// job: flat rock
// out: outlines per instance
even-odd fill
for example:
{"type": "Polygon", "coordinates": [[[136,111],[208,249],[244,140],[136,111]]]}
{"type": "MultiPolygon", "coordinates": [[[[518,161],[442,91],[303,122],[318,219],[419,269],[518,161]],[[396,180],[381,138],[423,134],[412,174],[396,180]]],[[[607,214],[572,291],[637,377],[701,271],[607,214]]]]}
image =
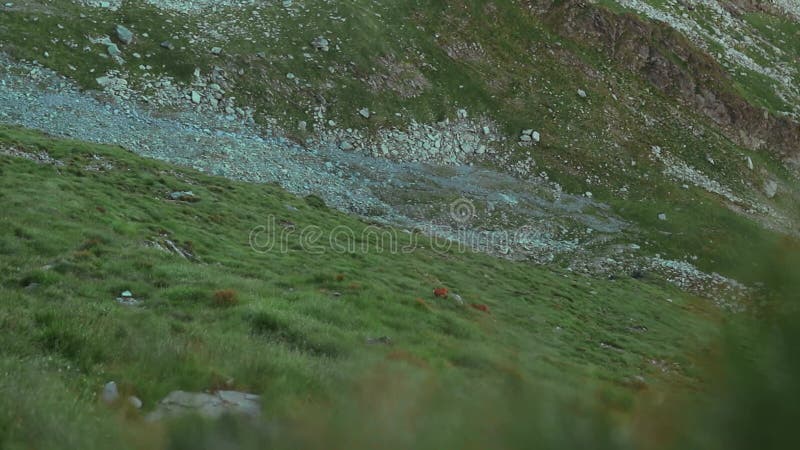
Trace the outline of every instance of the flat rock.
{"type": "Polygon", "coordinates": [[[176,191],[170,193],[169,198],[176,201],[195,202],[200,199],[191,191],[176,191]]]}
{"type": "Polygon", "coordinates": [[[195,414],[205,417],[215,419],[227,414],[255,417],[259,416],[261,412],[260,396],[236,391],[219,391],[212,393],[177,391],[173,391],[158,403],[156,409],[144,418],[148,421],[156,421],[191,414],[195,414]]]}

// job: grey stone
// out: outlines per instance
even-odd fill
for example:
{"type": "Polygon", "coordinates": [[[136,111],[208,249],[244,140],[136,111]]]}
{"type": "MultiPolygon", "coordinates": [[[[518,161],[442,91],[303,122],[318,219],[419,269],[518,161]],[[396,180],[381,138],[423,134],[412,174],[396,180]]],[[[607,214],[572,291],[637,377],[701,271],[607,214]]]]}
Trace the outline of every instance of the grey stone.
{"type": "Polygon", "coordinates": [[[354,147],[350,142],[346,141],[342,141],[339,145],[339,148],[344,151],[349,151],[354,149],[354,147]]]}
{"type": "Polygon", "coordinates": [[[371,117],[370,116],[371,114],[369,109],[367,108],[362,108],[358,111],[361,116],[367,119],[371,117]]]}
{"type": "Polygon", "coordinates": [[[118,39],[124,44],[129,45],[133,41],[134,37],[134,33],[124,26],[122,25],[116,25],[115,31],[118,39]]]}
{"type": "Polygon", "coordinates": [[[109,77],[105,76],[100,77],[96,78],[96,81],[98,85],[104,88],[109,86],[113,84],[113,80],[109,77]]]}
{"type": "Polygon", "coordinates": [[[260,396],[236,391],[218,391],[213,393],[173,391],[158,403],[156,409],[144,418],[148,421],[156,421],[191,414],[195,414],[205,417],[215,419],[227,414],[256,417],[261,414],[260,396]]]}
{"type": "Polygon", "coordinates": [[[665,213],[659,213],[658,215],[658,219],[663,221],[667,220],[667,217],[665,213]]]}
{"type": "Polygon", "coordinates": [[[130,405],[137,409],[141,409],[142,405],[142,401],[137,397],[135,396],[131,396],[127,398],[130,405]]]}
{"type": "Polygon", "coordinates": [[[582,98],[586,98],[587,97],[587,93],[582,89],[578,89],[577,92],[578,96],[582,98]]]}
{"type": "Polygon", "coordinates": [[[213,55],[220,55],[222,52],[223,51],[221,47],[212,47],[210,51],[213,55]]]}
{"type": "Polygon", "coordinates": [[[773,180],[768,180],[764,182],[764,192],[768,198],[773,198],[777,194],[778,188],[778,183],[773,180]]]}
{"type": "Polygon", "coordinates": [[[111,404],[115,402],[119,398],[119,394],[117,386],[114,381],[110,381],[104,385],[102,396],[102,400],[107,404],[111,404]]]}
{"type": "Polygon", "coordinates": [[[110,56],[114,57],[118,57],[121,56],[122,52],[121,51],[117,45],[113,43],[112,43],[107,46],[107,52],[110,56]]]}
{"type": "Polygon", "coordinates": [[[176,191],[170,193],[169,197],[173,200],[177,201],[194,202],[200,199],[191,191],[176,191]]]}
{"type": "Polygon", "coordinates": [[[319,36],[312,40],[311,45],[316,49],[322,51],[326,51],[326,53],[329,49],[330,42],[326,38],[322,36],[319,36]]]}
{"type": "Polygon", "coordinates": [[[160,45],[161,47],[166,49],[168,50],[172,50],[175,48],[174,44],[169,41],[162,41],[160,45]]]}
{"type": "Polygon", "coordinates": [[[192,102],[196,104],[200,103],[201,99],[201,97],[200,93],[196,91],[192,91],[191,94],[191,98],[192,102]]]}
{"type": "Polygon", "coordinates": [[[531,135],[532,140],[537,143],[540,142],[540,134],[538,131],[534,131],[531,135]]]}
{"type": "Polygon", "coordinates": [[[392,339],[388,336],[381,336],[379,337],[372,338],[368,338],[367,337],[366,342],[371,345],[376,345],[380,344],[385,345],[391,345],[392,343],[392,339]]]}

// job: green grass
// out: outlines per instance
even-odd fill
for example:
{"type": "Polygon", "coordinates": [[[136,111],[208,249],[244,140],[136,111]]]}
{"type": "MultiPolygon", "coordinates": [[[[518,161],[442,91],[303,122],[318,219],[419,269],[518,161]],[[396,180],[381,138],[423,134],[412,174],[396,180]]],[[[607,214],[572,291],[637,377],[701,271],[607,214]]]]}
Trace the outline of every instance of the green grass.
{"type": "MultiPolygon", "coordinates": [[[[24,159],[0,157],[0,237],[0,300],[0,358],[7,369],[29,374],[22,379],[5,379],[5,388],[27,394],[37,383],[47,383],[50,395],[29,396],[26,412],[0,418],[7,444],[30,442],[45,449],[52,433],[65,432],[75,439],[94,439],[79,428],[61,430],[57,421],[39,421],[38,414],[89,424],[99,421],[121,433],[138,426],[135,417],[110,421],[93,395],[110,379],[144,400],[146,410],[172,389],[201,390],[223,386],[264,394],[266,415],[296,419],[306,411],[368,388],[371,377],[408,375],[408,381],[431,379],[445,397],[467,390],[526,392],[548,389],[559,402],[574,397],[582,408],[611,408],[625,415],[635,404],[638,374],[656,391],[695,389],[700,375],[692,358],[715,338],[719,313],[704,300],[694,298],[654,281],[592,279],[549,268],[509,262],[484,255],[421,247],[409,253],[380,252],[376,241],[367,239],[369,251],[312,253],[301,247],[299,231],[288,236],[285,251],[255,252],[247,242],[254,226],[291,221],[298,231],[312,225],[325,237],[337,227],[350,227],[358,237],[367,225],[269,186],[242,184],[136,157],[118,148],[51,139],[21,129],[1,128],[0,143],[30,150],[44,149],[65,166],[40,165],[24,159]],[[146,246],[145,242],[165,235],[196,255],[193,261],[146,246]],[[432,289],[442,285],[459,294],[469,303],[488,304],[491,315],[432,296],[432,289]],[[219,308],[212,299],[215,290],[235,289],[239,303],[219,308]],[[119,305],[113,300],[122,290],[130,290],[145,303],[136,309],[119,305]],[[173,190],[192,190],[201,200],[193,203],[167,201],[164,197],[173,190]],[[95,173],[85,168],[97,156],[108,159],[115,168],[95,173]],[[366,338],[390,335],[393,346],[369,346],[366,338]],[[665,375],[652,361],[666,361],[677,367],[665,375]]],[[[410,242],[408,235],[397,233],[401,246],[410,242]]]]}

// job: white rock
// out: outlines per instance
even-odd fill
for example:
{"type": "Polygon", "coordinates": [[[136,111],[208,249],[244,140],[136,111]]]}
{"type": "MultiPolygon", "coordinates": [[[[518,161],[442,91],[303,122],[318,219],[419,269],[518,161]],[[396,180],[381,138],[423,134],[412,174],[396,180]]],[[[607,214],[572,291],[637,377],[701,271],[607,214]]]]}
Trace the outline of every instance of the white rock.
{"type": "Polygon", "coordinates": [[[663,221],[667,220],[667,217],[665,213],[659,213],[658,215],[658,219],[663,221]]]}
{"type": "Polygon", "coordinates": [[[196,104],[199,104],[201,100],[201,96],[199,92],[195,91],[192,91],[191,94],[191,101],[196,104]]]}
{"type": "Polygon", "coordinates": [[[534,142],[540,142],[540,134],[538,131],[534,131],[531,136],[534,142]]]}
{"type": "Polygon", "coordinates": [[[142,402],[138,397],[134,396],[130,396],[129,398],[128,396],[128,401],[133,407],[137,409],[141,409],[142,405],[142,402]]]}
{"type": "Polygon", "coordinates": [[[769,198],[773,198],[777,194],[778,186],[777,182],[773,180],[768,180],[764,182],[764,191],[767,197],[769,198]]]}
{"type": "Polygon", "coordinates": [[[754,166],[751,158],[749,156],[746,158],[747,164],[747,166],[749,170],[754,170],[754,166]]]}
{"type": "Polygon", "coordinates": [[[367,119],[371,117],[370,116],[371,114],[369,109],[367,108],[360,108],[358,112],[361,116],[367,119]]]}
{"type": "Polygon", "coordinates": [[[578,96],[582,98],[586,98],[587,97],[587,93],[582,89],[578,89],[577,92],[578,96]]]}

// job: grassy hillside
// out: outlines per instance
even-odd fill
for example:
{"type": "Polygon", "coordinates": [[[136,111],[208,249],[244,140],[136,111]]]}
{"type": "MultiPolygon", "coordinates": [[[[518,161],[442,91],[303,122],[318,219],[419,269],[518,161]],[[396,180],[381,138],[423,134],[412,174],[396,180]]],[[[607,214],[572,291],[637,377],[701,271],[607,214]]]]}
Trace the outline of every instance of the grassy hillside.
{"type": "MultiPolygon", "coordinates": [[[[253,131],[288,138],[313,150],[323,141],[361,133],[354,152],[386,130],[455,119],[463,107],[471,120],[491,125],[491,152],[470,162],[565,191],[594,199],[630,225],[617,235],[590,240],[591,228],[567,237],[603,251],[635,243],[637,258],[594,278],[567,271],[571,256],[559,256],[552,266],[516,262],[464,250],[416,231],[373,224],[328,208],[318,196],[296,197],[273,185],[244,183],[137,156],[138,149],[93,144],[0,124],[0,449],[423,448],[791,448],[800,365],[795,353],[800,229],[800,183],[785,151],[792,146],[789,116],[797,111],[800,23],[771,9],[726,13],[705,5],[683,12],[682,2],[645,1],[447,0],[249,2],[190,13],[156,7],[148,0],[125,1],[119,9],[88,8],[75,1],[31,0],[0,5],[0,56],[41,63],[87,90],[99,90],[98,76],[125,76],[131,99],[97,96],[113,105],[147,104],[161,92],[154,83],[169,79],[181,98],[151,115],[204,107],[187,93],[207,88],[193,74],[224,73],[225,98],[255,109],[253,131]],[[229,417],[215,422],[192,418],[150,424],[144,418],[169,391],[213,391],[227,389],[261,394],[263,417],[254,421],[229,417]],[[643,265],[654,256],[689,262],[704,272],[732,277],[749,288],[738,314],[718,307],[711,289],[697,296],[677,288],[643,265]],[[734,117],[756,117],[747,131],[719,121],[692,101],[724,95],[734,117]],[[110,380],[143,401],[143,409],[103,403],[98,396],[110,380]],[[590,31],[619,40],[598,43],[578,25],[607,20],[590,31]],[[114,30],[121,23],[136,34],[131,44],[119,43],[114,30]],[[672,27],[677,19],[698,28],[702,41],[672,27]],[[110,59],[103,35],[118,44],[124,63],[110,59]],[[542,142],[520,145],[523,129],[536,129],[542,142]],[[684,91],[659,88],[674,73],[684,91]],[[780,150],[753,136],[772,131],[780,150]],[[133,292],[135,307],[116,301],[123,291],[133,292]],[[330,41],[327,52],[312,47],[319,35],[330,41]],[[672,14],[666,23],[647,18],[662,11],[672,14]],[[663,63],[676,71],[647,71],[663,63]],[[734,62],[738,59],[756,63],[753,70],[734,62]]],[[[409,189],[381,194],[436,210],[434,195],[409,189]]],[[[445,215],[453,198],[446,198],[436,213],[445,215]]],[[[586,258],[616,258],[616,252],[592,254],[586,258]]],[[[12,64],[0,73],[38,66],[12,64]]]]}
{"type": "MultiPolygon", "coordinates": [[[[580,408],[603,407],[630,414],[641,389],[654,392],[695,389],[701,385],[696,359],[709,350],[722,313],[703,299],[690,297],[657,281],[630,279],[597,280],[556,270],[428,245],[421,235],[413,252],[393,253],[373,239],[357,239],[357,252],[328,247],[327,236],[346,227],[359,237],[368,225],[327,209],[316,200],[295,198],[271,186],[242,184],[135,157],[121,149],[53,139],[20,129],[2,128],[0,146],[23,155],[47,154],[60,164],[42,164],[21,157],[1,156],[0,285],[0,353],[5,373],[3,402],[10,402],[0,422],[7,444],[29,442],[40,448],[57,447],[62,433],[89,449],[93,434],[80,427],[103,426],[110,434],[138,424],[138,415],[110,416],[95,396],[104,382],[113,380],[144,401],[146,411],[170,390],[200,390],[227,387],[263,394],[268,417],[299,418],[309,409],[363,389],[403,389],[394,383],[423,383],[433,397],[504,391],[523,393],[544,388],[560,401],[571,400],[580,408]],[[279,228],[293,227],[284,250],[255,251],[248,241],[253,227],[269,225],[272,217],[279,228]],[[190,259],[147,245],[168,239],[190,255],[190,259]],[[144,302],[136,308],[118,304],[114,299],[127,289],[144,302]],[[191,190],[200,201],[190,202],[168,200],[170,192],[191,190]],[[459,294],[466,304],[432,296],[438,286],[459,294]],[[322,237],[317,242],[301,232],[308,226],[322,237]],[[235,290],[233,302],[215,292],[235,290]],[[388,335],[391,345],[367,343],[388,335]],[[488,313],[468,306],[473,303],[488,306],[488,313]]],[[[397,230],[383,229],[407,246],[412,238],[397,230]]]]}

